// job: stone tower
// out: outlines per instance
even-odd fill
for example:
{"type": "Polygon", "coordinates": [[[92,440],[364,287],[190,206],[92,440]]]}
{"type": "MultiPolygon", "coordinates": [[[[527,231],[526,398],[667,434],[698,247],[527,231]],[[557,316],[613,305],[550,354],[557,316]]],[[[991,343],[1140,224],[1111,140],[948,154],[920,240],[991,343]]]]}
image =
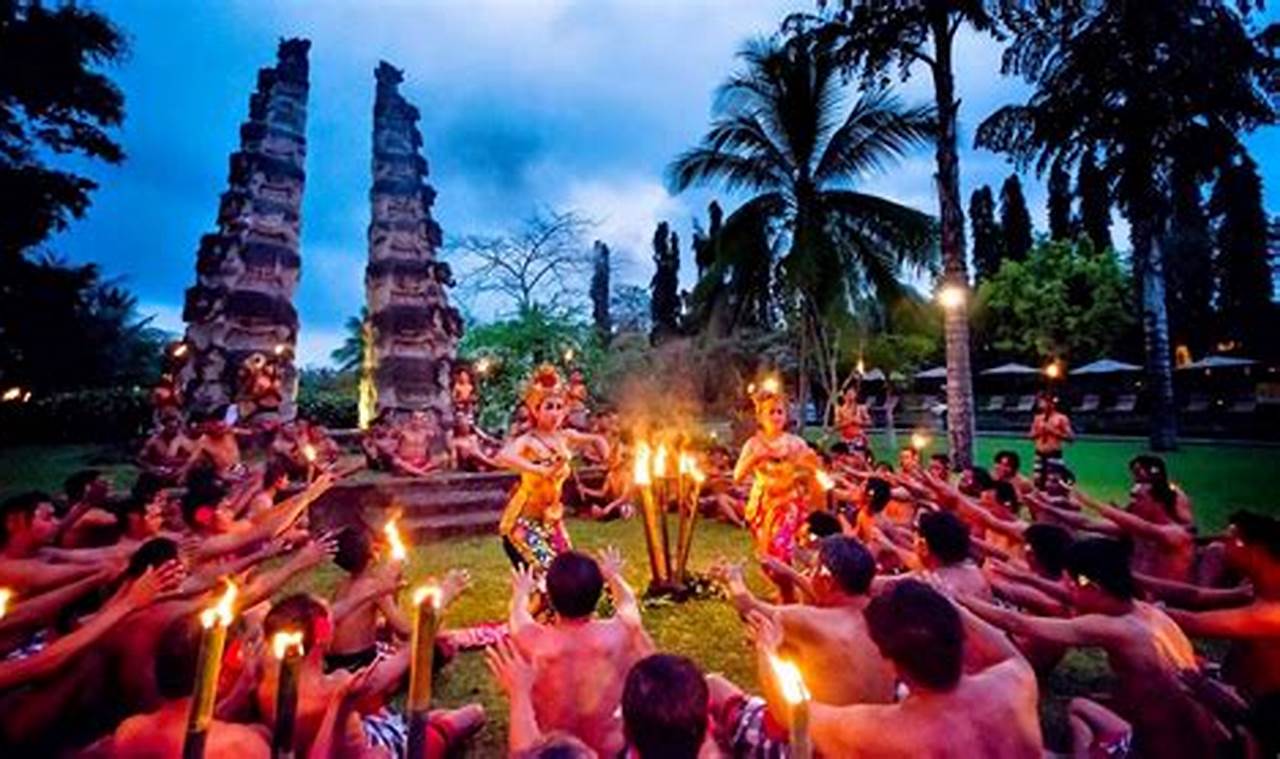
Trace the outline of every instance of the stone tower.
{"type": "Polygon", "coordinates": [[[244,360],[258,352],[279,362],[283,381],[282,418],[294,417],[296,376],[293,360],[299,322],[292,300],[300,275],[299,231],[306,149],[305,133],[310,41],[290,38],[279,42],[276,66],[259,70],[255,92],[250,96],[248,119],[240,126],[240,150],[231,155],[227,190],[220,199],[216,231],[201,237],[198,251],[196,284],[187,290],[183,316],[192,357],[182,376],[188,407],[205,411],[235,400],[236,376],[244,360]]]}
{"type": "Polygon", "coordinates": [[[364,424],[376,413],[388,411],[395,415],[423,409],[433,414],[442,431],[451,422],[450,377],[463,324],[458,311],[449,305],[445,288],[454,285],[448,264],[435,260],[442,232],[430,214],[436,192],[426,181],[428,165],[420,153],[422,137],[416,126],[421,114],[398,92],[404,73],[383,61],[376,70],[376,94],[374,108],[371,206],[372,212],[368,235],[369,257],[365,278],[369,319],[361,392],[361,419],[364,424]]]}

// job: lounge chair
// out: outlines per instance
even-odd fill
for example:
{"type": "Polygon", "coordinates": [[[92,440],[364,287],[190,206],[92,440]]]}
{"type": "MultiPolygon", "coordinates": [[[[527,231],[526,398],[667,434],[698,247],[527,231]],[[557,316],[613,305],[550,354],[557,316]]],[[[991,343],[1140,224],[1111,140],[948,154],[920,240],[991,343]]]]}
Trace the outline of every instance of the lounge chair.
{"type": "Polygon", "coordinates": [[[1238,413],[1247,414],[1254,413],[1257,409],[1258,402],[1256,396],[1247,396],[1236,399],[1228,409],[1229,413],[1238,413]]]}
{"type": "Polygon", "coordinates": [[[1183,411],[1187,413],[1202,413],[1209,409],[1210,402],[1208,397],[1204,395],[1192,395],[1189,399],[1183,411]]]}
{"type": "Polygon", "coordinates": [[[1096,412],[1100,406],[1100,397],[1096,394],[1088,394],[1083,397],[1080,403],[1075,409],[1076,412],[1096,412]]]}
{"type": "Polygon", "coordinates": [[[1136,409],[1137,401],[1137,396],[1134,394],[1126,394],[1118,397],[1115,403],[1108,411],[1112,413],[1131,413],[1136,409]]]}
{"type": "Polygon", "coordinates": [[[1020,397],[1016,405],[1010,411],[1021,413],[1031,412],[1035,407],[1036,397],[1033,395],[1025,395],[1020,397]]]}
{"type": "Polygon", "coordinates": [[[990,397],[982,410],[991,412],[1000,411],[1004,408],[1005,402],[1005,397],[1002,395],[996,395],[990,397]]]}

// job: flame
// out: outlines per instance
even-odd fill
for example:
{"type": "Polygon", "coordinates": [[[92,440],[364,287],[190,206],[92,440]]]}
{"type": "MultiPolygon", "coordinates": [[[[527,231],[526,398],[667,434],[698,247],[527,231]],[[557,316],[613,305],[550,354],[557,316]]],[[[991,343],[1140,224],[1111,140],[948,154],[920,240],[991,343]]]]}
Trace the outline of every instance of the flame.
{"type": "Polygon", "coordinates": [[[19,387],[15,386],[6,390],[1,398],[4,402],[17,400],[21,397],[23,390],[19,387]]]}
{"type": "Polygon", "coordinates": [[[187,352],[188,348],[187,344],[183,343],[179,343],[173,350],[173,356],[176,358],[180,358],[184,356],[187,352]]]}
{"type": "Polygon", "coordinates": [[[1060,363],[1056,361],[1053,361],[1046,366],[1043,371],[1046,377],[1051,380],[1060,378],[1062,374],[1062,367],[1060,363]]]}
{"type": "Polygon", "coordinates": [[[930,440],[926,434],[919,432],[914,432],[911,437],[911,447],[917,451],[921,451],[929,446],[930,440]]]}
{"type": "Polygon", "coordinates": [[[14,594],[12,590],[8,588],[0,588],[0,619],[2,619],[6,616],[9,604],[14,594]]]}
{"type": "Polygon", "coordinates": [[[815,470],[815,478],[821,489],[825,492],[831,491],[836,485],[834,478],[829,473],[821,469],[815,470]]]}
{"type": "Polygon", "coordinates": [[[646,486],[651,484],[651,464],[652,452],[648,442],[642,441],[637,444],[634,456],[633,473],[634,484],[638,486],[646,486]]]}
{"type": "Polygon", "coordinates": [[[967,297],[964,287],[956,284],[949,284],[942,287],[937,293],[937,301],[945,310],[954,310],[964,307],[967,297]]]}
{"type": "Polygon", "coordinates": [[[287,348],[285,344],[276,344],[273,349],[275,356],[283,356],[287,348]]]}
{"type": "Polygon", "coordinates": [[[291,650],[295,650],[299,656],[304,653],[304,634],[300,631],[279,631],[272,638],[272,648],[276,658],[283,659],[291,650]]]}
{"type": "Polygon", "coordinates": [[[696,462],[692,461],[691,460],[688,475],[696,484],[700,485],[705,481],[706,477],[705,473],[697,466],[696,462]]]}
{"type": "Polygon", "coordinates": [[[430,584],[419,586],[414,592],[413,597],[413,601],[416,606],[422,605],[424,601],[430,600],[432,607],[436,609],[440,608],[442,597],[442,593],[440,588],[430,584]]]}
{"type": "Polygon", "coordinates": [[[566,349],[563,356],[565,363],[572,363],[576,355],[574,350],[571,347],[570,349],[566,349]]]}
{"type": "Polygon", "coordinates": [[[660,444],[657,449],[653,457],[652,468],[654,476],[661,478],[666,476],[668,454],[665,444],[660,444]]]}
{"type": "Polygon", "coordinates": [[[856,364],[856,370],[857,374],[861,376],[865,374],[865,364],[863,359],[859,358],[856,364]]]}
{"type": "Polygon", "coordinates": [[[402,562],[406,560],[407,556],[407,550],[397,526],[396,519],[393,518],[386,523],[383,529],[390,547],[391,558],[395,561],[402,562]]]}
{"type": "Polygon", "coordinates": [[[793,705],[809,700],[810,696],[801,673],[796,665],[792,662],[770,655],[769,659],[771,667],[777,680],[783,696],[787,703],[793,705]]]}
{"type": "Polygon", "coordinates": [[[233,606],[238,594],[238,587],[229,579],[225,580],[226,588],[223,594],[217,603],[201,612],[200,620],[203,627],[210,628],[216,623],[220,624],[225,627],[229,626],[234,616],[233,606]]]}
{"type": "Polygon", "coordinates": [[[308,443],[303,446],[303,452],[304,456],[308,462],[313,464],[317,461],[318,455],[317,451],[314,445],[308,443]]]}
{"type": "Polygon", "coordinates": [[[781,389],[781,385],[780,381],[777,377],[771,376],[764,379],[761,384],[761,388],[764,393],[771,394],[778,394],[781,389]]]}

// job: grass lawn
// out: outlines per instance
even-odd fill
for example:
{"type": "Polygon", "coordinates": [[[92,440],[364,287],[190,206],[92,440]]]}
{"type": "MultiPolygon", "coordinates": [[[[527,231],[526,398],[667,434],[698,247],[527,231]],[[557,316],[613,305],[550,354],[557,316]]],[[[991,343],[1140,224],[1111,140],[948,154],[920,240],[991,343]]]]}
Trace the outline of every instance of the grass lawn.
{"type": "MultiPolygon", "coordinates": [[[[1269,478],[1280,469],[1280,448],[1196,446],[1166,456],[1172,476],[1193,497],[1198,521],[1206,532],[1220,528],[1232,510],[1243,507],[1276,514],[1280,484],[1269,478]]],[[[662,650],[688,655],[710,672],[719,672],[749,689],[755,689],[754,659],[737,617],[723,601],[707,600],[645,609],[646,626],[662,650]]],[[[446,624],[454,627],[503,619],[509,594],[509,566],[495,537],[454,540],[414,549],[407,573],[411,583],[451,567],[467,567],[473,575],[473,587],[447,615],[446,624]]],[[[114,449],[97,446],[0,448],[0,497],[32,486],[59,491],[63,478],[76,469],[90,465],[107,470],[121,487],[130,481],[130,468],[114,449]]],[[[437,685],[436,705],[451,707],[478,700],[488,711],[491,720],[470,753],[474,756],[498,756],[504,754],[506,723],[504,700],[486,672],[481,654],[468,652],[447,668],[437,685]]],[[[1083,441],[1067,451],[1067,460],[1085,489],[1102,497],[1123,498],[1128,486],[1126,462],[1145,447],[1139,442],[1083,441]]],[[[1081,652],[1071,654],[1049,680],[1043,712],[1047,740],[1057,748],[1065,737],[1063,706],[1068,697],[1098,691],[1106,686],[1107,668],[1097,653],[1081,652]]],[[[615,544],[630,559],[625,573],[634,586],[642,589],[647,571],[642,533],[636,522],[602,524],[573,521],[569,527],[578,547],[589,551],[615,544]]],[[[700,571],[719,555],[742,556],[748,548],[745,535],[722,524],[700,523],[690,565],[700,571]]],[[[989,462],[996,449],[1017,449],[1030,466],[1030,444],[1018,438],[979,438],[978,459],[989,462]]],[[[336,568],[326,567],[296,581],[292,589],[328,594],[340,576],[336,568]]],[[[889,453],[885,439],[875,441],[882,455],[889,453]]],[[[756,574],[751,581],[762,590],[764,581],[756,574]]]]}

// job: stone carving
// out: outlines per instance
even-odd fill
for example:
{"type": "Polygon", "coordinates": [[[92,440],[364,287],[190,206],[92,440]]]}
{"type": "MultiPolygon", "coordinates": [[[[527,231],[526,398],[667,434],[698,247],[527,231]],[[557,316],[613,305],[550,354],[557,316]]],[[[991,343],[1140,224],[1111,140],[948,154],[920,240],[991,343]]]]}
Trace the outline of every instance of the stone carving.
{"type": "Polygon", "coordinates": [[[187,292],[183,314],[187,327],[184,342],[192,353],[179,377],[188,408],[203,411],[236,401],[252,400],[253,409],[289,419],[295,415],[296,374],[293,359],[299,321],[291,301],[300,276],[300,212],[305,176],[309,40],[289,39],[279,42],[276,65],[258,71],[256,91],[249,97],[249,119],[240,126],[240,150],[229,157],[228,190],[220,197],[216,232],[202,236],[197,253],[196,282],[187,292]],[[269,363],[264,369],[279,389],[279,403],[259,403],[246,397],[245,366],[269,363]]]}
{"type": "MultiPolygon", "coordinates": [[[[369,256],[365,280],[369,315],[370,348],[366,355],[362,386],[363,419],[385,411],[395,418],[421,409],[435,415],[437,430],[448,430],[452,424],[451,375],[463,324],[458,311],[449,306],[446,289],[454,284],[449,266],[434,260],[442,239],[441,230],[430,214],[436,193],[426,182],[428,163],[419,153],[423,140],[417,128],[420,113],[398,92],[404,73],[383,61],[375,71],[377,87],[374,108],[371,208],[372,215],[368,233],[369,256]]],[[[443,448],[443,438],[432,443],[443,448]]]]}

